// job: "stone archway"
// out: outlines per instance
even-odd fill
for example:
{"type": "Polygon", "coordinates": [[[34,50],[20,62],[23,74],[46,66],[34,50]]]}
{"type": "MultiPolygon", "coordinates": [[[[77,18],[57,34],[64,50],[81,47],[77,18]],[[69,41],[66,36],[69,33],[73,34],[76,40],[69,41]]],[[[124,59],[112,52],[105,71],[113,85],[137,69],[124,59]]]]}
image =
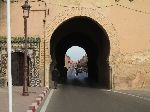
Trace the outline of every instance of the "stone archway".
{"type": "MultiPolygon", "coordinates": [[[[111,51],[110,49],[109,62],[109,67],[110,65],[112,69],[111,73],[112,71],[111,79],[115,73],[116,75],[117,73],[117,66],[115,61],[120,51],[119,48],[119,40],[117,38],[117,34],[116,30],[113,25],[103,14],[99,13],[96,9],[92,9],[81,7],[71,7],[73,8],[68,8],[68,9],[61,13],[57,16],[48,24],[47,23],[46,32],[46,37],[47,41],[46,43],[47,49],[48,51],[46,52],[47,58],[46,57],[47,72],[47,76],[48,78],[49,70],[49,64],[51,61],[50,51],[50,39],[53,33],[58,26],[65,21],[76,16],[84,16],[92,18],[94,20],[102,26],[106,31],[108,35],[110,43],[111,51]]],[[[48,82],[47,80],[47,84],[48,86],[48,82]]]]}

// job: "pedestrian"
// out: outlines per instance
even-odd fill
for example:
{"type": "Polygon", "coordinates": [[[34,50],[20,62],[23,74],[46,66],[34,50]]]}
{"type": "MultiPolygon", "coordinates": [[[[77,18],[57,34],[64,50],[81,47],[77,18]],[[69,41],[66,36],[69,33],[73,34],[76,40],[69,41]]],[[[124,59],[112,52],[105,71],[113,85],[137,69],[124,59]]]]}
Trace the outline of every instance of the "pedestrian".
{"type": "Polygon", "coordinates": [[[59,72],[56,66],[54,66],[54,68],[52,72],[52,81],[54,81],[54,89],[57,89],[58,80],[59,76],[59,72]]]}
{"type": "Polygon", "coordinates": [[[78,69],[76,66],[75,71],[76,71],[75,76],[78,76],[78,72],[79,74],[78,69]]]}
{"type": "Polygon", "coordinates": [[[63,83],[66,83],[67,77],[67,73],[68,69],[65,67],[64,66],[63,73],[63,83]]]}

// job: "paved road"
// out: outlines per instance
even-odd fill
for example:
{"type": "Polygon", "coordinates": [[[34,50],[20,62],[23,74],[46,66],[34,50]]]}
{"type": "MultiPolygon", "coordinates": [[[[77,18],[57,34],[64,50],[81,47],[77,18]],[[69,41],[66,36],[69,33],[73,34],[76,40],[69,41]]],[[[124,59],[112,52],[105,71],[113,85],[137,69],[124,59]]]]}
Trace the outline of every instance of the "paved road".
{"type": "Polygon", "coordinates": [[[100,89],[93,88],[83,87],[72,85],[59,85],[58,89],[56,90],[54,90],[54,92],[50,101],[47,108],[46,112],[150,112],[150,101],[146,100],[131,96],[121,94],[112,92],[113,91],[108,91],[100,89]]]}
{"type": "Polygon", "coordinates": [[[93,88],[89,88],[76,86],[65,86],[61,85],[60,84],[59,89],[55,90],[50,101],[46,112],[150,112],[150,101],[144,100],[145,99],[140,99],[135,97],[121,94],[112,92],[113,91],[107,91],[93,88]]]}

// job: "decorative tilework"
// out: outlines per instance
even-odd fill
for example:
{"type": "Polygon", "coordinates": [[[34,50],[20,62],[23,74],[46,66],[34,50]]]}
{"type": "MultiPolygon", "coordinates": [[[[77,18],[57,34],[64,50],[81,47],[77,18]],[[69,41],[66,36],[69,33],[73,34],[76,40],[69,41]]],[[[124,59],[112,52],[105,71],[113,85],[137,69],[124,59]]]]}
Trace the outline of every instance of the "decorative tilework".
{"type": "MultiPolygon", "coordinates": [[[[29,85],[33,87],[37,86],[41,86],[40,83],[41,85],[41,80],[39,78],[39,65],[40,61],[39,63],[40,57],[40,38],[38,37],[29,37],[27,38],[28,44],[28,50],[27,55],[30,57],[31,61],[29,64],[30,68],[29,81],[30,82],[29,85]]],[[[0,37],[0,87],[6,86],[7,84],[7,73],[6,75],[7,67],[7,46],[6,37],[0,37]]],[[[25,39],[24,37],[12,37],[12,52],[20,52],[24,53],[24,49],[25,39]]]]}

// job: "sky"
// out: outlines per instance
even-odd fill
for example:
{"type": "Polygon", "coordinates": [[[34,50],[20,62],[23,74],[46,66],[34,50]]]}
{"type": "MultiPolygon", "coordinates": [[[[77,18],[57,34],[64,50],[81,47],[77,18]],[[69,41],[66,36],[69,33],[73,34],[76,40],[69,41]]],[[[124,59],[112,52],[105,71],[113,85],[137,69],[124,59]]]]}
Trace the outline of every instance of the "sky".
{"type": "Polygon", "coordinates": [[[84,49],[80,47],[76,46],[72,46],[72,47],[68,49],[66,53],[73,61],[77,61],[83,57],[86,53],[84,49]]]}

